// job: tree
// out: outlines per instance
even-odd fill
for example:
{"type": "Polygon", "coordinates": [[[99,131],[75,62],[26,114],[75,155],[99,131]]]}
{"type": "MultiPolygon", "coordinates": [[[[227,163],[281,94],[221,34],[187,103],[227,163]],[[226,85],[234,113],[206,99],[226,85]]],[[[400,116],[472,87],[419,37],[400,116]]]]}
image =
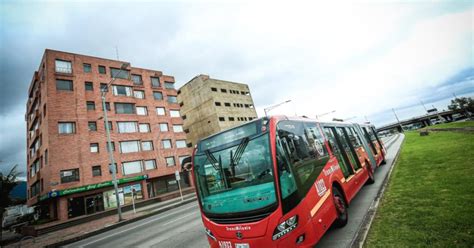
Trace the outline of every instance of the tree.
{"type": "MultiPolygon", "coordinates": [[[[10,193],[12,190],[18,183],[16,179],[21,173],[16,170],[18,165],[14,165],[11,169],[9,173],[5,175],[4,176],[2,172],[0,172],[0,221],[3,222],[3,215],[6,207],[10,206],[11,202],[10,193]]],[[[0,228],[0,244],[2,241],[2,234],[1,229],[3,229],[4,228],[0,228]]]]}
{"type": "Polygon", "coordinates": [[[461,98],[456,98],[453,100],[451,100],[451,104],[447,106],[449,110],[460,110],[467,111],[473,113],[474,111],[474,99],[471,97],[465,98],[467,97],[459,97],[461,98]]]}

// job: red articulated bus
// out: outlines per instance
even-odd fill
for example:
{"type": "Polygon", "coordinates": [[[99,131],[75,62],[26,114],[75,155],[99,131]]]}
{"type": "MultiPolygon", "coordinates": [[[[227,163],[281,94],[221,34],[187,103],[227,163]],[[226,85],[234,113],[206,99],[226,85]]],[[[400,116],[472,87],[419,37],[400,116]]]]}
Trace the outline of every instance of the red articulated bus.
{"type": "MultiPolygon", "coordinates": [[[[375,161],[361,128],[358,124],[332,122],[328,123],[304,118],[291,118],[283,116],[275,116],[270,118],[261,118],[211,136],[199,141],[193,154],[192,163],[193,175],[206,233],[211,247],[230,248],[285,247],[311,247],[316,244],[331,225],[342,227],[348,222],[347,206],[364,184],[374,182],[375,161]]],[[[382,153],[381,142],[377,152],[382,153]]]]}

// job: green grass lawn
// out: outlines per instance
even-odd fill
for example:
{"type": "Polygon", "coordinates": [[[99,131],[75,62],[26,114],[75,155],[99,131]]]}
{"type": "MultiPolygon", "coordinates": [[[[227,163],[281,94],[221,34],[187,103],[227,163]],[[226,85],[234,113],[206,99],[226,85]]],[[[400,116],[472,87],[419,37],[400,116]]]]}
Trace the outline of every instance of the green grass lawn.
{"type": "Polygon", "coordinates": [[[474,127],[474,121],[461,121],[463,122],[458,122],[446,123],[435,125],[427,127],[428,129],[431,128],[455,128],[470,127],[474,127]]]}
{"type": "MultiPolygon", "coordinates": [[[[474,247],[474,133],[449,132],[430,132],[429,136],[419,136],[418,132],[407,132],[400,156],[392,175],[367,238],[366,247],[474,247]]],[[[474,125],[474,121],[469,123],[452,123],[456,125],[474,125]]]]}

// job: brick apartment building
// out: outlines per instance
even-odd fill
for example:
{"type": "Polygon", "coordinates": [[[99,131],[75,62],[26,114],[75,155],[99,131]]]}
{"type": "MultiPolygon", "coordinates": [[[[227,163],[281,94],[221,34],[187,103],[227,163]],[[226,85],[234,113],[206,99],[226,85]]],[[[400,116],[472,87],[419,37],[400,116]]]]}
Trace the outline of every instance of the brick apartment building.
{"type": "Polygon", "coordinates": [[[183,126],[190,146],[194,146],[199,140],[213,134],[236,126],[257,118],[257,115],[248,85],[240,83],[233,82],[210,78],[208,75],[198,75],[181,87],[178,91],[178,101],[181,108],[181,113],[184,120],[183,126]]]}
{"type": "MultiPolygon", "coordinates": [[[[101,90],[108,89],[106,96],[106,104],[119,186],[120,202],[128,205],[131,201],[131,191],[135,189],[135,197],[143,200],[179,189],[174,174],[183,159],[191,154],[192,149],[188,148],[173,78],[158,71],[131,67],[130,64],[124,66],[125,62],[45,49],[38,71],[34,73],[29,90],[29,98],[26,106],[27,136],[27,157],[28,205],[40,206],[42,218],[63,220],[115,208],[117,204],[111,183],[113,166],[110,166],[101,99],[101,90]],[[112,79],[112,74],[117,76],[109,88],[105,87],[112,79]]],[[[182,186],[189,187],[190,181],[187,173],[182,173],[182,186]]]]}

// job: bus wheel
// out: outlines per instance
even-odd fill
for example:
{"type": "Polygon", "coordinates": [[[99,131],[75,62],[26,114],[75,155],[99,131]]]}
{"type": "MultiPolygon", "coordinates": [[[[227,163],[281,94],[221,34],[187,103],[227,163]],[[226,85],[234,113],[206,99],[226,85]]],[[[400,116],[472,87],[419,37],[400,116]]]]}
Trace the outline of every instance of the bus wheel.
{"type": "Polygon", "coordinates": [[[369,163],[368,171],[369,179],[368,177],[367,184],[373,184],[375,181],[374,172],[371,167],[369,163]]]}
{"type": "Polygon", "coordinates": [[[341,192],[335,187],[332,188],[333,195],[333,199],[336,210],[338,216],[334,223],[335,228],[340,228],[346,225],[348,221],[348,218],[347,205],[341,192]]]}

